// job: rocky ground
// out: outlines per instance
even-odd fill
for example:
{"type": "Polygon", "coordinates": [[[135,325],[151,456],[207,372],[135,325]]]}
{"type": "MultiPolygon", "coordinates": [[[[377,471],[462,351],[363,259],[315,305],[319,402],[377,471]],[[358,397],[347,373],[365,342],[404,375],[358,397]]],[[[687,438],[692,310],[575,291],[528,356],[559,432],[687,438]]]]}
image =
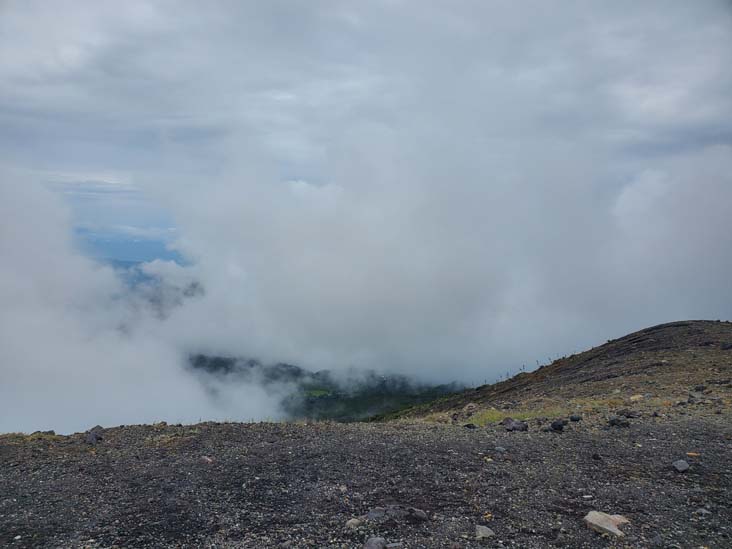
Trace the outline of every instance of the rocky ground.
{"type": "Polygon", "coordinates": [[[404,412],[391,421],[376,423],[285,423],[122,426],[66,436],[46,433],[0,435],[0,547],[351,547],[355,548],[586,547],[732,548],[732,323],[686,322],[650,328],[497,385],[487,386],[404,412]],[[617,533],[603,534],[589,528],[584,519],[592,511],[616,515],[617,533]]]}
{"type": "Polygon", "coordinates": [[[0,437],[0,546],[18,547],[360,547],[373,537],[372,547],[732,547],[732,432],[730,411],[689,410],[703,405],[690,405],[663,417],[644,416],[629,419],[630,427],[609,427],[606,417],[587,417],[567,424],[561,432],[543,432],[537,420],[527,422],[529,430],[508,432],[501,424],[476,429],[460,425],[398,422],[383,424],[202,424],[191,426],[128,426],[63,437],[47,434],[0,437]],[[604,536],[589,529],[582,519],[591,510],[623,515],[631,522],[620,527],[625,537],[604,536]],[[486,526],[487,539],[476,540],[476,526],[486,526]],[[685,459],[689,469],[679,473],[672,463],[685,459]]]}

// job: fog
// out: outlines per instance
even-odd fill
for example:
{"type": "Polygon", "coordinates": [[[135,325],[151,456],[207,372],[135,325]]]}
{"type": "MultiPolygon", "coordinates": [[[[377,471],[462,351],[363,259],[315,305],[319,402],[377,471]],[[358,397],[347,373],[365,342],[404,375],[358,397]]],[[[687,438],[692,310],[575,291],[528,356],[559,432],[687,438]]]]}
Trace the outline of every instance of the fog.
{"type": "Polygon", "coordinates": [[[652,324],[689,318],[728,319],[732,316],[732,13],[728,2],[524,2],[267,2],[212,2],[205,10],[196,2],[9,2],[0,10],[0,432],[54,428],[63,431],[132,422],[278,418],[276,399],[259,386],[222,386],[215,392],[185,369],[188,353],[211,353],[344,371],[356,368],[408,374],[427,381],[477,383],[598,344],[652,324]],[[157,233],[148,210],[130,206],[130,188],[176,223],[168,245],[187,259],[182,266],[159,259],[142,267],[160,280],[163,299],[155,308],[143,293],[129,290],[111,270],[83,256],[71,238],[78,221],[67,197],[92,183],[105,189],[106,201],[125,214],[106,222],[133,234],[157,233]],[[185,297],[179,291],[195,281],[203,291],[185,297]]]}

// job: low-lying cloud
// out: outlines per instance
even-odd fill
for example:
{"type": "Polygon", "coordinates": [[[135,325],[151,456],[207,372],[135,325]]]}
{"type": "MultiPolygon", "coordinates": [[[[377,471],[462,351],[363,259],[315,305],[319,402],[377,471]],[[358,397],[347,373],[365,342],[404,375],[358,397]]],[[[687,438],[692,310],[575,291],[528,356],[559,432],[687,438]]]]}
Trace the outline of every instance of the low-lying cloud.
{"type": "MultiPolygon", "coordinates": [[[[84,429],[98,423],[105,425],[159,421],[189,422],[212,419],[227,420],[278,416],[277,404],[259,385],[239,386],[240,393],[235,399],[224,386],[215,396],[191,374],[182,368],[188,358],[159,331],[162,325],[148,296],[131,294],[109,267],[103,267],[79,255],[71,246],[70,221],[61,202],[46,189],[18,179],[17,175],[5,174],[0,185],[0,203],[9,206],[0,220],[0,254],[3,259],[0,271],[0,342],[2,370],[0,432],[52,428],[65,432],[84,429]]],[[[169,308],[181,304],[169,298],[165,305],[169,308]]]]}
{"type": "Polygon", "coordinates": [[[271,417],[279,413],[263,389],[249,386],[218,402],[182,367],[188,353],[210,353],[341,370],[357,367],[413,374],[428,380],[477,382],[579,350],[646,325],[685,318],[730,318],[732,257],[732,17],[727,2],[572,3],[477,3],[458,6],[419,2],[216,3],[203,13],[196,3],[140,2],[55,5],[20,1],[0,7],[0,166],[4,166],[2,189],[1,430],[83,427],[93,423],[271,417]],[[70,179],[63,174],[103,174],[133,184],[176,220],[176,248],[191,262],[186,267],[159,261],[143,267],[162,282],[156,305],[127,291],[111,272],[77,255],[68,240],[74,222],[47,185],[70,179]],[[181,298],[180,292],[194,282],[203,290],[181,298]]]}

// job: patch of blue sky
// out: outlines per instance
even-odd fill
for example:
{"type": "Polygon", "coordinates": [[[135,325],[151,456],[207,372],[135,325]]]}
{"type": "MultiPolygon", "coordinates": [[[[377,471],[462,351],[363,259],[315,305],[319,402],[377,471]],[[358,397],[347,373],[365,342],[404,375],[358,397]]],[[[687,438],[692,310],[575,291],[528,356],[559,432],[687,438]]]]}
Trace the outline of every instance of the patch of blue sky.
{"type": "Polygon", "coordinates": [[[95,259],[117,264],[146,262],[160,259],[184,263],[184,258],[170,246],[178,238],[175,224],[169,213],[150,201],[134,186],[103,181],[80,181],[76,182],[50,183],[51,188],[63,195],[72,210],[75,244],[85,254],[95,259]]]}
{"type": "Polygon", "coordinates": [[[170,248],[170,243],[166,241],[146,238],[136,238],[120,233],[96,233],[81,227],[76,227],[74,233],[75,243],[82,252],[95,259],[113,262],[120,262],[139,263],[152,261],[158,259],[173,261],[183,264],[184,259],[178,252],[170,248]]]}

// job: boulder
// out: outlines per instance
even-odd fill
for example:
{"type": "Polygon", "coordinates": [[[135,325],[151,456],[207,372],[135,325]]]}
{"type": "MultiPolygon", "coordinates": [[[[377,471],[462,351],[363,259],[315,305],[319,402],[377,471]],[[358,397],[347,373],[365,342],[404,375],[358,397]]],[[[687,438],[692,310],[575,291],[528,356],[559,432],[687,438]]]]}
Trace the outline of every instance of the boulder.
{"type": "Polygon", "coordinates": [[[555,419],[550,425],[550,427],[551,431],[558,432],[562,432],[564,428],[567,424],[567,420],[561,419],[555,419]]]}
{"type": "Polygon", "coordinates": [[[612,535],[618,537],[623,537],[624,533],[618,528],[619,525],[626,524],[630,522],[628,519],[621,515],[611,515],[603,512],[595,511],[591,511],[583,518],[588,527],[600,533],[612,535]]]}
{"type": "Polygon", "coordinates": [[[103,439],[102,433],[104,429],[98,425],[88,431],[85,435],[85,442],[88,444],[95,445],[102,441],[103,439]]]}
{"type": "Polygon", "coordinates": [[[365,518],[370,521],[379,522],[391,520],[395,521],[417,523],[424,522],[429,520],[427,513],[421,509],[394,504],[383,507],[375,507],[369,510],[365,518]]]}
{"type": "Polygon", "coordinates": [[[528,424],[525,422],[508,417],[499,423],[504,426],[506,430],[510,432],[515,431],[528,431],[528,424]]]}

